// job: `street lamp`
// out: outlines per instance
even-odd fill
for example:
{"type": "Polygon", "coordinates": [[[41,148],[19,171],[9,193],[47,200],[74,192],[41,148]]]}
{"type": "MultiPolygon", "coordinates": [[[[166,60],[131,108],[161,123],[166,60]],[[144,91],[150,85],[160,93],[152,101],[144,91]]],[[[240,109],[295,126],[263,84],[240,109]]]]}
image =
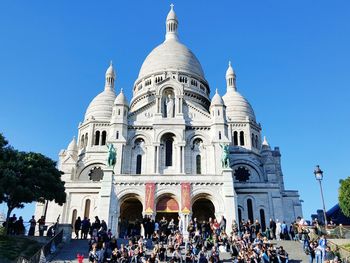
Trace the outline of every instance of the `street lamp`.
{"type": "Polygon", "coordinates": [[[323,172],[320,168],[319,165],[316,165],[316,167],[314,171],[314,174],[317,181],[319,182],[321,195],[322,200],[323,208],[325,226],[326,228],[328,224],[327,219],[325,205],[323,194],[322,183],[321,183],[323,179],[323,172]]]}

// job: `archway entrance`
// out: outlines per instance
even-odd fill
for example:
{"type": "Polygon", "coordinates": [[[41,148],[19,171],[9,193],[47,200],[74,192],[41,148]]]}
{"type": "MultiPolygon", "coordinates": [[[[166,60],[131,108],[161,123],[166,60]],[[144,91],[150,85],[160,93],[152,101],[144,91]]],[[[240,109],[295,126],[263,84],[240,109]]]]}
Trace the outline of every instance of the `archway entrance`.
{"type": "Polygon", "coordinates": [[[124,238],[131,235],[140,235],[141,231],[142,214],[143,208],[142,204],[138,198],[134,196],[135,197],[129,197],[125,199],[121,202],[120,208],[119,227],[119,236],[120,238],[124,238]]]}
{"type": "Polygon", "coordinates": [[[176,226],[178,223],[178,218],[179,206],[177,202],[172,196],[168,195],[161,197],[158,201],[156,207],[156,221],[160,222],[164,216],[168,223],[173,219],[176,226]]]}
{"type": "Polygon", "coordinates": [[[197,222],[208,221],[209,218],[215,219],[215,208],[212,202],[208,199],[204,197],[203,197],[196,199],[192,206],[192,219],[197,218],[197,222]]]}

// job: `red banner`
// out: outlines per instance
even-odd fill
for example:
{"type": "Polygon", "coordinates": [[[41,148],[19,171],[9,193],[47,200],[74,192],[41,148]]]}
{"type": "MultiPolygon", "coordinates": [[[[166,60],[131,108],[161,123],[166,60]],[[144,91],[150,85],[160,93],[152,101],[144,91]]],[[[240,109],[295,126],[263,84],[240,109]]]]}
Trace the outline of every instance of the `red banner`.
{"type": "Polygon", "coordinates": [[[190,213],[191,203],[191,187],[190,183],[181,183],[181,203],[182,213],[188,214],[190,213]]]}
{"type": "Polygon", "coordinates": [[[155,183],[146,183],[145,186],[146,190],[145,188],[145,211],[148,215],[149,214],[153,213],[154,204],[155,188],[155,183]]]}

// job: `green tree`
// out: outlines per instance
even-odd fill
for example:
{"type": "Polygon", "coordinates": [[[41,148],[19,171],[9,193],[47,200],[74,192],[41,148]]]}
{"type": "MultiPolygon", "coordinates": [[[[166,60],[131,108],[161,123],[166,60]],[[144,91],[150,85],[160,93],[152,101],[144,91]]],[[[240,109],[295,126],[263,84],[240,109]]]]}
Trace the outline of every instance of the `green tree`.
{"type": "Polygon", "coordinates": [[[16,208],[23,208],[25,203],[30,203],[34,201],[40,202],[44,202],[45,200],[54,201],[60,205],[65,204],[66,196],[64,182],[60,180],[62,174],[56,167],[56,163],[49,158],[39,153],[29,152],[23,152],[16,150],[10,146],[2,134],[0,134],[0,203],[6,203],[8,209],[6,217],[7,222],[11,213],[16,208]]]}
{"type": "Polygon", "coordinates": [[[339,195],[338,199],[339,201],[339,205],[342,211],[345,216],[350,217],[350,177],[349,177],[344,180],[340,180],[339,195]]]}

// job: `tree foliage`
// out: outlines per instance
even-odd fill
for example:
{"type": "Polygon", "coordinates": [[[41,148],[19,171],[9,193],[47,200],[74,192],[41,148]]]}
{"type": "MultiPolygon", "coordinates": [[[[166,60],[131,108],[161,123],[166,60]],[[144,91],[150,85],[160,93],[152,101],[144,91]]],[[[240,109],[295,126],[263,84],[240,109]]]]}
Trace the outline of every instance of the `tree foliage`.
{"type": "Polygon", "coordinates": [[[8,208],[7,218],[14,208],[23,208],[25,203],[29,203],[34,201],[43,202],[46,200],[53,201],[61,205],[65,202],[66,198],[64,183],[61,179],[62,174],[56,167],[56,163],[49,158],[39,153],[29,152],[23,152],[16,150],[10,146],[2,134],[0,134],[0,203],[5,202],[8,208]]]}
{"type": "Polygon", "coordinates": [[[339,205],[342,211],[345,216],[350,217],[350,177],[348,177],[348,178],[344,180],[340,180],[339,195],[338,199],[339,201],[339,205]]]}

